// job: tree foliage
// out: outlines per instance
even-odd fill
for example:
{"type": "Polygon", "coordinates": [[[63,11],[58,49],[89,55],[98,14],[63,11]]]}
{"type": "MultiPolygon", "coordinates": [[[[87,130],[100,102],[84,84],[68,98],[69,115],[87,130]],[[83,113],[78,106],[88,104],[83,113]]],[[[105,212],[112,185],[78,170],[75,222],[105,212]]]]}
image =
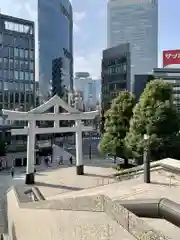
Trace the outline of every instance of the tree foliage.
{"type": "Polygon", "coordinates": [[[145,89],[140,98],[139,103],[135,106],[132,119],[131,119],[129,132],[126,137],[126,145],[128,149],[130,149],[135,157],[142,157],[144,150],[144,148],[148,146],[152,160],[158,160],[162,158],[169,157],[180,157],[180,152],[178,146],[180,142],[179,129],[180,126],[179,121],[179,115],[177,111],[176,107],[173,103],[172,92],[172,85],[162,80],[154,80],[147,84],[145,89]],[[148,142],[144,140],[144,134],[146,134],[150,137],[148,142]]]}
{"type": "Polygon", "coordinates": [[[100,151],[105,154],[111,154],[126,159],[126,150],[124,142],[126,135],[129,130],[129,122],[132,116],[133,106],[134,108],[135,102],[135,96],[128,92],[121,92],[118,97],[114,100],[113,101],[111,107],[106,113],[105,118],[104,133],[101,140],[100,145],[100,151]]]}

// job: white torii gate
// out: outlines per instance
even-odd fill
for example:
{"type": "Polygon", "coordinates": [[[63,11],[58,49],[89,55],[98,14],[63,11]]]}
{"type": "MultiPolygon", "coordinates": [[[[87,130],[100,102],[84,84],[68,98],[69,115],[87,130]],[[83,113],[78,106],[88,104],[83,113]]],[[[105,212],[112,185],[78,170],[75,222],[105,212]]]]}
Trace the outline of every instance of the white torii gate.
{"type": "Polygon", "coordinates": [[[11,131],[12,135],[28,135],[27,142],[27,160],[26,177],[25,184],[34,184],[35,180],[34,179],[34,174],[35,152],[35,135],[38,134],[59,133],[72,132],[76,132],[76,163],[77,175],[83,175],[84,173],[83,159],[82,148],[82,131],[92,131],[94,127],[90,126],[85,126],[82,124],[82,120],[90,120],[95,118],[99,113],[99,111],[81,112],[74,108],[70,106],[58,96],[56,95],[50,99],[50,100],[36,108],[33,109],[27,112],[14,111],[2,109],[2,113],[7,120],[28,121],[28,126],[21,129],[12,129],[11,131]],[[36,121],[54,121],[54,128],[40,128],[36,125],[36,121]],[[75,121],[75,126],[71,127],[60,127],[58,123],[62,120],[71,120],[75,121]],[[54,113],[43,113],[48,110],[54,106],[54,113]],[[59,107],[61,107],[68,112],[66,113],[59,113],[59,107]]]}

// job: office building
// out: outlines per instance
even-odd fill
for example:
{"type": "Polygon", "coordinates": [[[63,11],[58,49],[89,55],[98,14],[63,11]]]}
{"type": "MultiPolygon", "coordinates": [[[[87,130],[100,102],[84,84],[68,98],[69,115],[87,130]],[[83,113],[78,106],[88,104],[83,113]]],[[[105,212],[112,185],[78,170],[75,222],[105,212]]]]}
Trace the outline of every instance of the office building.
{"type": "Polygon", "coordinates": [[[154,79],[154,76],[151,74],[138,74],[134,76],[134,80],[132,88],[132,93],[134,94],[136,101],[137,102],[138,102],[141,95],[146,87],[147,83],[154,79]]]}
{"type": "Polygon", "coordinates": [[[97,100],[96,95],[96,80],[93,80],[90,75],[89,73],[85,72],[77,72],[79,73],[75,73],[74,86],[74,90],[77,92],[81,92],[84,104],[84,110],[86,111],[95,110],[96,108],[96,104],[97,100]]]}
{"type": "Polygon", "coordinates": [[[103,51],[102,67],[101,80],[102,78],[101,95],[101,112],[102,124],[103,126],[105,112],[110,108],[112,100],[119,95],[119,92],[124,91],[130,91],[131,81],[130,70],[131,66],[130,59],[130,47],[128,43],[126,44],[122,44],[115,47],[110,48],[103,51]]]}
{"type": "Polygon", "coordinates": [[[49,94],[49,84],[53,85],[52,86],[52,95],[57,94],[64,98],[64,94],[67,101],[66,91],[72,91],[73,87],[73,26],[72,7],[69,0],[38,0],[38,26],[39,48],[39,80],[40,94],[43,99],[46,100],[50,97],[49,94]]]}
{"type": "Polygon", "coordinates": [[[180,110],[180,68],[155,68],[154,70],[153,68],[154,77],[158,79],[162,79],[169,82],[170,83],[172,83],[173,88],[173,92],[174,102],[176,105],[178,109],[179,112],[180,110]]]}
{"type": "Polygon", "coordinates": [[[34,61],[35,57],[35,51],[34,28],[34,22],[29,21],[1,14],[0,15],[0,109],[20,109],[23,111],[28,111],[30,108],[35,107],[35,67],[34,61]]]}
{"type": "Polygon", "coordinates": [[[107,44],[108,48],[116,46],[119,44],[130,43],[131,61],[131,83],[133,84],[135,74],[147,74],[152,73],[152,69],[157,67],[158,55],[158,0],[109,0],[107,7],[107,44]]]}

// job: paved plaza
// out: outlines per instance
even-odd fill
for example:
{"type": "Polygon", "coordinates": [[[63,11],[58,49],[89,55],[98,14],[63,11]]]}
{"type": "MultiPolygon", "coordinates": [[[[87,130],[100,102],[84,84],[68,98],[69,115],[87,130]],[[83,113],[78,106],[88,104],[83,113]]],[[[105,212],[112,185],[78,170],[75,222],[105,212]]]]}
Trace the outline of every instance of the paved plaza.
{"type": "MultiPolygon", "coordinates": [[[[151,173],[151,183],[149,184],[144,183],[142,174],[136,176],[132,179],[120,181],[115,180],[113,177],[115,170],[107,167],[85,166],[85,175],[81,176],[76,176],[76,168],[73,166],[63,166],[56,169],[44,169],[38,171],[36,175],[36,185],[48,201],[60,201],[66,199],[75,199],[78,197],[90,196],[91,197],[101,195],[106,196],[113,200],[152,199],[164,197],[176,202],[180,204],[180,176],[177,174],[173,174],[168,171],[161,168],[155,168],[151,173]]],[[[120,227],[118,231],[117,229],[117,225],[103,213],[88,213],[88,219],[86,214],[81,212],[77,213],[61,211],[61,215],[59,211],[57,211],[52,214],[50,210],[41,210],[37,215],[35,210],[28,210],[23,209],[18,215],[17,221],[20,228],[22,224],[21,218],[25,214],[30,217],[26,222],[27,226],[31,225],[32,221],[43,221],[40,219],[48,219],[48,225],[50,221],[52,224],[48,231],[56,233],[57,231],[57,236],[52,239],[58,239],[58,235],[61,228],[66,229],[64,224],[59,225],[63,216],[67,228],[68,219],[72,220],[71,227],[77,229],[82,227],[87,230],[77,230],[80,231],[91,231],[97,223],[98,228],[110,226],[116,229],[118,234],[122,234],[122,239],[133,239],[127,232],[120,227]],[[77,224],[73,225],[75,221],[73,219],[77,219],[77,224]],[[58,220],[58,225],[54,223],[58,220]]],[[[159,219],[147,219],[143,219],[150,226],[157,230],[162,232],[171,239],[177,239],[176,236],[180,233],[180,229],[165,220],[159,219]]],[[[24,185],[24,174],[17,171],[13,179],[8,175],[0,174],[1,185],[0,186],[0,194],[4,194],[8,187],[12,185],[24,185]]],[[[168,159],[164,160],[165,165],[173,166],[180,170],[180,162],[175,160],[168,159]]],[[[39,234],[42,238],[41,229],[39,226],[39,234]]],[[[23,234],[16,239],[23,239],[23,234]]],[[[43,235],[43,239],[48,239],[48,238],[43,235]]],[[[38,239],[34,235],[32,239],[38,239]]],[[[94,238],[95,239],[107,239],[105,238],[94,238]]],[[[114,234],[114,239],[118,238],[114,234]]],[[[68,239],[64,235],[64,239],[68,239]]]]}

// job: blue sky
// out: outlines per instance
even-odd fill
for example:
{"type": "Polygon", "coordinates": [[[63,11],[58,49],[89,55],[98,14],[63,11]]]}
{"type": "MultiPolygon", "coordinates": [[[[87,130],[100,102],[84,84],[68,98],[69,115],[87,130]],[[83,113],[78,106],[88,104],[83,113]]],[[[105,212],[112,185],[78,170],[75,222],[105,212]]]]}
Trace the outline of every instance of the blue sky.
{"type": "MultiPolygon", "coordinates": [[[[74,47],[75,67],[75,71],[88,71],[94,76],[100,76],[101,55],[102,51],[106,46],[106,6],[107,0],[72,0],[73,7],[74,11],[74,47]]],[[[180,49],[180,33],[179,29],[180,15],[179,11],[180,7],[180,0],[159,0],[159,64],[161,64],[161,53],[163,49],[180,49]]],[[[14,16],[25,18],[33,20],[36,20],[36,0],[9,0],[3,1],[1,0],[0,7],[2,13],[10,14],[14,16]]]]}

